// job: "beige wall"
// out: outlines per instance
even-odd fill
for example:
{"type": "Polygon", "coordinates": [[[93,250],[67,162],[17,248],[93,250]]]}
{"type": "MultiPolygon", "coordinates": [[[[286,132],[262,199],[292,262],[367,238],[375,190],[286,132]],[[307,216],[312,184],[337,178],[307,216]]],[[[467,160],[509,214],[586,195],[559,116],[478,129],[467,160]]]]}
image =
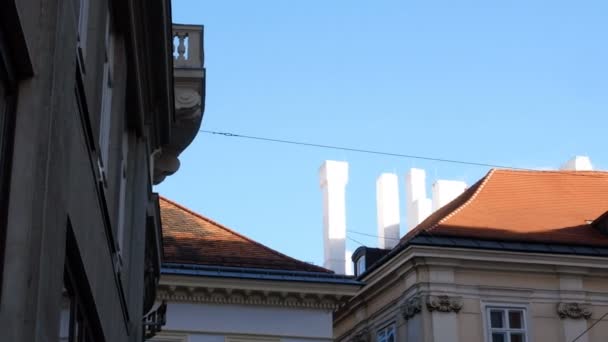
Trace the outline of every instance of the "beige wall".
{"type": "MultiPolygon", "coordinates": [[[[368,329],[370,342],[376,341],[376,330],[391,321],[397,326],[397,341],[416,341],[485,342],[485,327],[484,306],[488,304],[497,305],[517,304],[526,308],[528,341],[544,341],[569,342],[608,310],[608,281],[607,262],[603,260],[579,260],[587,265],[558,267],[561,256],[541,256],[537,259],[529,258],[525,255],[515,256],[502,255],[504,262],[479,260],[458,260],[460,255],[427,256],[421,257],[410,251],[395,258],[376,274],[369,275],[364,280],[367,284],[347,307],[341,309],[334,315],[334,338],[339,341],[351,341],[361,330],[368,329]],[[458,313],[429,312],[423,300],[421,312],[408,320],[404,319],[401,308],[408,299],[414,296],[424,298],[429,295],[447,295],[461,298],[463,306],[458,313]],[[592,304],[593,315],[590,320],[569,318],[561,319],[556,311],[559,302],[571,302],[592,304]],[[594,271],[590,267],[601,267],[594,271]]],[[[605,341],[608,334],[608,321],[597,325],[579,342],[595,342],[605,341]]],[[[489,256],[496,252],[487,251],[489,256]]]]}

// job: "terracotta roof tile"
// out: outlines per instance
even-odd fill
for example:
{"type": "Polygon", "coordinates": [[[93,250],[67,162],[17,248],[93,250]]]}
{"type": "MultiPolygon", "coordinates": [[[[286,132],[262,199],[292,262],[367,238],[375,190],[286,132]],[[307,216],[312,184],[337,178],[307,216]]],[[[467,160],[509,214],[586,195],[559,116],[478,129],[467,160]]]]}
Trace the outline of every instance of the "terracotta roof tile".
{"type": "Polygon", "coordinates": [[[214,221],[165,198],[160,197],[160,204],[163,233],[164,257],[163,262],[235,267],[273,269],[278,270],[301,271],[332,273],[330,270],[300,261],[285,255],[248,238],[214,221]]]}
{"type": "Polygon", "coordinates": [[[494,169],[460,196],[437,211],[403,237],[401,241],[406,241],[417,235],[424,234],[442,236],[453,236],[482,239],[598,246],[608,246],[608,235],[593,227],[590,223],[608,210],[608,172],[576,171],[521,171],[494,169]]]}

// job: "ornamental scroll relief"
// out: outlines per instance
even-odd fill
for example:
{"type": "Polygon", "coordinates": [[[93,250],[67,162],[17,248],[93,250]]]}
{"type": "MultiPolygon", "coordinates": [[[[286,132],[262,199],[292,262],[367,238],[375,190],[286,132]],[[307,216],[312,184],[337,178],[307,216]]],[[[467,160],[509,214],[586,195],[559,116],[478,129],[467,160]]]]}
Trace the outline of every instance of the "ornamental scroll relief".
{"type": "MultiPolygon", "coordinates": [[[[450,312],[458,313],[462,308],[463,304],[462,297],[456,297],[444,295],[434,296],[436,295],[428,295],[425,301],[426,307],[429,312],[433,312],[433,311],[449,313],[450,312]]],[[[423,299],[419,296],[415,296],[405,301],[401,308],[401,314],[406,321],[410,319],[422,311],[422,307],[423,299]]]]}
{"type": "Polygon", "coordinates": [[[442,312],[453,312],[458,313],[462,308],[463,304],[462,297],[453,297],[445,295],[435,296],[431,295],[427,297],[426,303],[427,309],[431,312],[435,311],[442,312]]]}
{"type": "Polygon", "coordinates": [[[176,87],[174,91],[174,95],[176,114],[178,120],[194,120],[199,119],[202,113],[201,111],[202,107],[202,97],[196,90],[189,88],[180,87],[176,87]]]}
{"type": "Polygon", "coordinates": [[[416,296],[409,299],[402,305],[401,311],[402,315],[405,320],[408,320],[415,316],[416,314],[421,312],[422,308],[422,301],[420,297],[416,296]]]}
{"type": "Polygon", "coordinates": [[[557,305],[557,312],[560,318],[565,319],[565,318],[578,319],[589,319],[592,315],[592,313],[590,305],[581,303],[566,303],[562,302],[557,305]]]}

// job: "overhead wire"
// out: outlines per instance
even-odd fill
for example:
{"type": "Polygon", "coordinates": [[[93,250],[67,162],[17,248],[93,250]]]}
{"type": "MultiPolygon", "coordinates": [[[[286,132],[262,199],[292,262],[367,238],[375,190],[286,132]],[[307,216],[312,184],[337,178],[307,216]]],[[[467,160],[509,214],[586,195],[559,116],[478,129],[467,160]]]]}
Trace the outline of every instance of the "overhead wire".
{"type": "Polygon", "coordinates": [[[439,162],[460,164],[485,167],[498,168],[502,168],[518,170],[527,170],[527,169],[509,166],[487,163],[433,157],[417,155],[405,154],[381,151],[340,146],[324,144],[299,141],[273,138],[247,135],[228,132],[224,132],[207,130],[200,130],[199,132],[207,134],[218,135],[229,137],[234,137],[246,139],[278,143],[304,146],[353,152],[378,155],[432,161],[439,162]]]}
{"type": "Polygon", "coordinates": [[[362,246],[366,246],[366,245],[355,239],[347,235],[346,238],[362,246]]]}
{"type": "MultiPolygon", "coordinates": [[[[300,141],[274,138],[241,134],[236,133],[210,130],[199,130],[199,132],[207,134],[261,141],[275,143],[312,147],[316,148],[336,150],[376,155],[386,156],[409,159],[413,159],[447,163],[483,167],[505,169],[520,171],[540,171],[530,168],[520,167],[482,162],[470,161],[446,158],[433,157],[420,155],[398,153],[367,149],[350,147],[300,141]]],[[[586,172],[580,173],[571,173],[571,175],[587,177],[602,178],[606,176],[586,173],[586,172]]],[[[552,173],[550,172],[558,173],[561,171],[555,170],[544,170],[541,172],[552,173]]]]}
{"type": "Polygon", "coordinates": [[[379,238],[387,239],[392,240],[402,240],[399,238],[394,238],[386,237],[370,234],[357,231],[349,230],[346,231],[348,232],[364,236],[379,238]]]}
{"type": "Polygon", "coordinates": [[[592,324],[584,331],[574,339],[570,342],[575,342],[585,335],[588,332],[596,325],[601,321],[607,316],[608,316],[608,312],[607,312],[603,315],[597,320],[592,324]]]}

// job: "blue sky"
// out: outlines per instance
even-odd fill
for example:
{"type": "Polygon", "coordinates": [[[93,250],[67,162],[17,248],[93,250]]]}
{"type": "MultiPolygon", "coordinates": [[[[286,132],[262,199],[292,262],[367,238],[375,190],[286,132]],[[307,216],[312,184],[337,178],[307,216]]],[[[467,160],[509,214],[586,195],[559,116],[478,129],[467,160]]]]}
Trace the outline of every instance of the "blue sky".
{"type": "MultiPolygon", "coordinates": [[[[360,1],[354,0],[260,1],[227,1],[173,0],[173,22],[205,25],[207,92],[203,129],[402,153],[532,168],[557,167],[575,154],[589,155],[597,168],[608,169],[606,136],[608,119],[608,46],[606,42],[608,1],[452,1],[360,1]]],[[[155,191],[273,248],[300,259],[322,265],[322,211],[317,168],[326,159],[345,160],[350,162],[350,180],[347,190],[347,229],[372,234],[376,234],[375,179],[382,172],[398,172],[404,217],[403,175],[412,167],[426,168],[429,182],[439,178],[463,180],[471,184],[486,173],[488,168],[357,154],[200,134],[181,157],[182,165],[177,174],[166,179],[155,191]]],[[[349,233],[352,238],[373,246],[377,239],[349,233]]],[[[348,248],[354,250],[358,244],[348,240],[348,248]]]]}

